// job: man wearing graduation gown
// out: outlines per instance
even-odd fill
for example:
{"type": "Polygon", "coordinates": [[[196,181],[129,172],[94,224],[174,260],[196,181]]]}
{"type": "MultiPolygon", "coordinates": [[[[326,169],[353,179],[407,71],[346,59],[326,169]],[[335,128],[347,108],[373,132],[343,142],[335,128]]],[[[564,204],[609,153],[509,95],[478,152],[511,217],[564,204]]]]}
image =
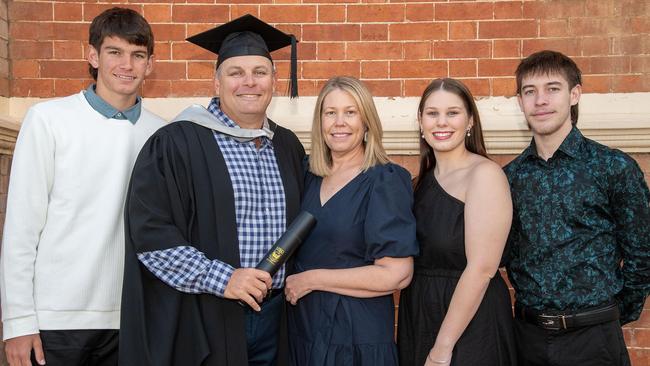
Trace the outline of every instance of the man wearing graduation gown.
{"type": "Polygon", "coordinates": [[[161,129],[145,144],[135,164],[126,205],[126,252],[120,340],[120,365],[186,365],[227,366],[287,364],[283,289],[286,270],[282,268],[274,277],[254,267],[298,213],[302,186],[302,164],[304,150],[295,134],[267,119],[266,114],[275,82],[275,73],[269,52],[292,43],[295,52],[295,39],[248,15],[187,39],[218,54],[215,82],[216,94],[207,109],[200,106],[189,107],[167,126],[161,129]]]}

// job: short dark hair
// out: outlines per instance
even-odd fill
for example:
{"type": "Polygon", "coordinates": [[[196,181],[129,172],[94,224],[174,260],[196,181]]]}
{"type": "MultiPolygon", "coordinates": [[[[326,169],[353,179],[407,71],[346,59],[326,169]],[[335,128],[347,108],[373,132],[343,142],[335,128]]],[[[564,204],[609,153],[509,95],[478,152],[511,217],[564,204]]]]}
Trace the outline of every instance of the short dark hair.
{"type": "MultiPolygon", "coordinates": [[[[517,94],[521,94],[522,83],[524,77],[532,75],[546,75],[554,73],[562,75],[567,81],[570,91],[577,85],[582,85],[582,81],[581,72],[576,63],[570,58],[562,53],[550,50],[544,50],[532,54],[521,61],[517,68],[515,73],[517,86],[517,94]]],[[[573,125],[577,124],[579,111],[577,102],[575,106],[571,106],[571,120],[573,125]]]]}
{"type": "MultiPolygon", "coordinates": [[[[149,24],[139,13],[131,9],[126,8],[114,7],[103,12],[93,19],[89,31],[89,44],[99,52],[102,44],[106,37],[117,37],[125,40],[131,44],[147,47],[148,56],[153,55],[154,47],[154,38],[153,33],[149,24]]],[[[89,71],[93,79],[97,80],[97,69],[89,64],[89,71]]]]}

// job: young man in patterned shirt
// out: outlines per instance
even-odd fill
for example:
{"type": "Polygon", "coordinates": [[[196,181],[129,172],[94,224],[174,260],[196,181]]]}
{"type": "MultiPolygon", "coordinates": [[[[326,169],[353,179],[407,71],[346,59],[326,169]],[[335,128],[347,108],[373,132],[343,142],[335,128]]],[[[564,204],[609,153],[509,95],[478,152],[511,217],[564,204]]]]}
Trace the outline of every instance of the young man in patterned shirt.
{"type": "Polygon", "coordinates": [[[520,365],[629,365],[630,361],[620,325],[638,319],[650,287],[650,194],[642,172],[636,162],[628,155],[584,137],[576,126],[578,119],[578,104],[581,94],[581,72],[570,58],[555,51],[541,51],[523,59],[516,71],[518,101],[533,134],[533,140],[528,148],[505,168],[511,187],[514,208],[513,223],[509,239],[511,254],[507,270],[516,292],[515,321],[520,365]]]}

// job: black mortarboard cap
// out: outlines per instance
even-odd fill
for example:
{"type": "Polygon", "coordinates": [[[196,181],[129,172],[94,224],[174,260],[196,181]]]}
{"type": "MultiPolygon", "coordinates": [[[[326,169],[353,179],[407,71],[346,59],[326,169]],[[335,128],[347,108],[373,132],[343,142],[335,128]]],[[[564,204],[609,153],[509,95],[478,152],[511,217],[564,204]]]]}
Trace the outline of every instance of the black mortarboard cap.
{"type": "Polygon", "coordinates": [[[248,14],[217,27],[189,37],[188,41],[212,52],[218,54],[217,67],[228,58],[247,55],[256,55],[265,57],[273,61],[269,53],[282,48],[291,45],[291,59],[290,94],[292,98],[298,96],[297,79],[297,59],[296,45],[297,41],[294,35],[285,33],[277,29],[252,15],[248,14]]]}

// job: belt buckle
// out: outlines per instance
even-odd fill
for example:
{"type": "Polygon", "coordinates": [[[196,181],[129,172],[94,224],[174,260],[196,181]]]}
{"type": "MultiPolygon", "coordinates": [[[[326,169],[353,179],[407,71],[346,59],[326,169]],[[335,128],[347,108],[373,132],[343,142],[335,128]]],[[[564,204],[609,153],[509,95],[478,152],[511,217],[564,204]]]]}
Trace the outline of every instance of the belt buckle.
{"type": "Polygon", "coordinates": [[[540,314],[538,317],[540,326],[545,329],[552,330],[558,330],[567,329],[566,323],[566,319],[565,315],[555,315],[540,314]]]}

